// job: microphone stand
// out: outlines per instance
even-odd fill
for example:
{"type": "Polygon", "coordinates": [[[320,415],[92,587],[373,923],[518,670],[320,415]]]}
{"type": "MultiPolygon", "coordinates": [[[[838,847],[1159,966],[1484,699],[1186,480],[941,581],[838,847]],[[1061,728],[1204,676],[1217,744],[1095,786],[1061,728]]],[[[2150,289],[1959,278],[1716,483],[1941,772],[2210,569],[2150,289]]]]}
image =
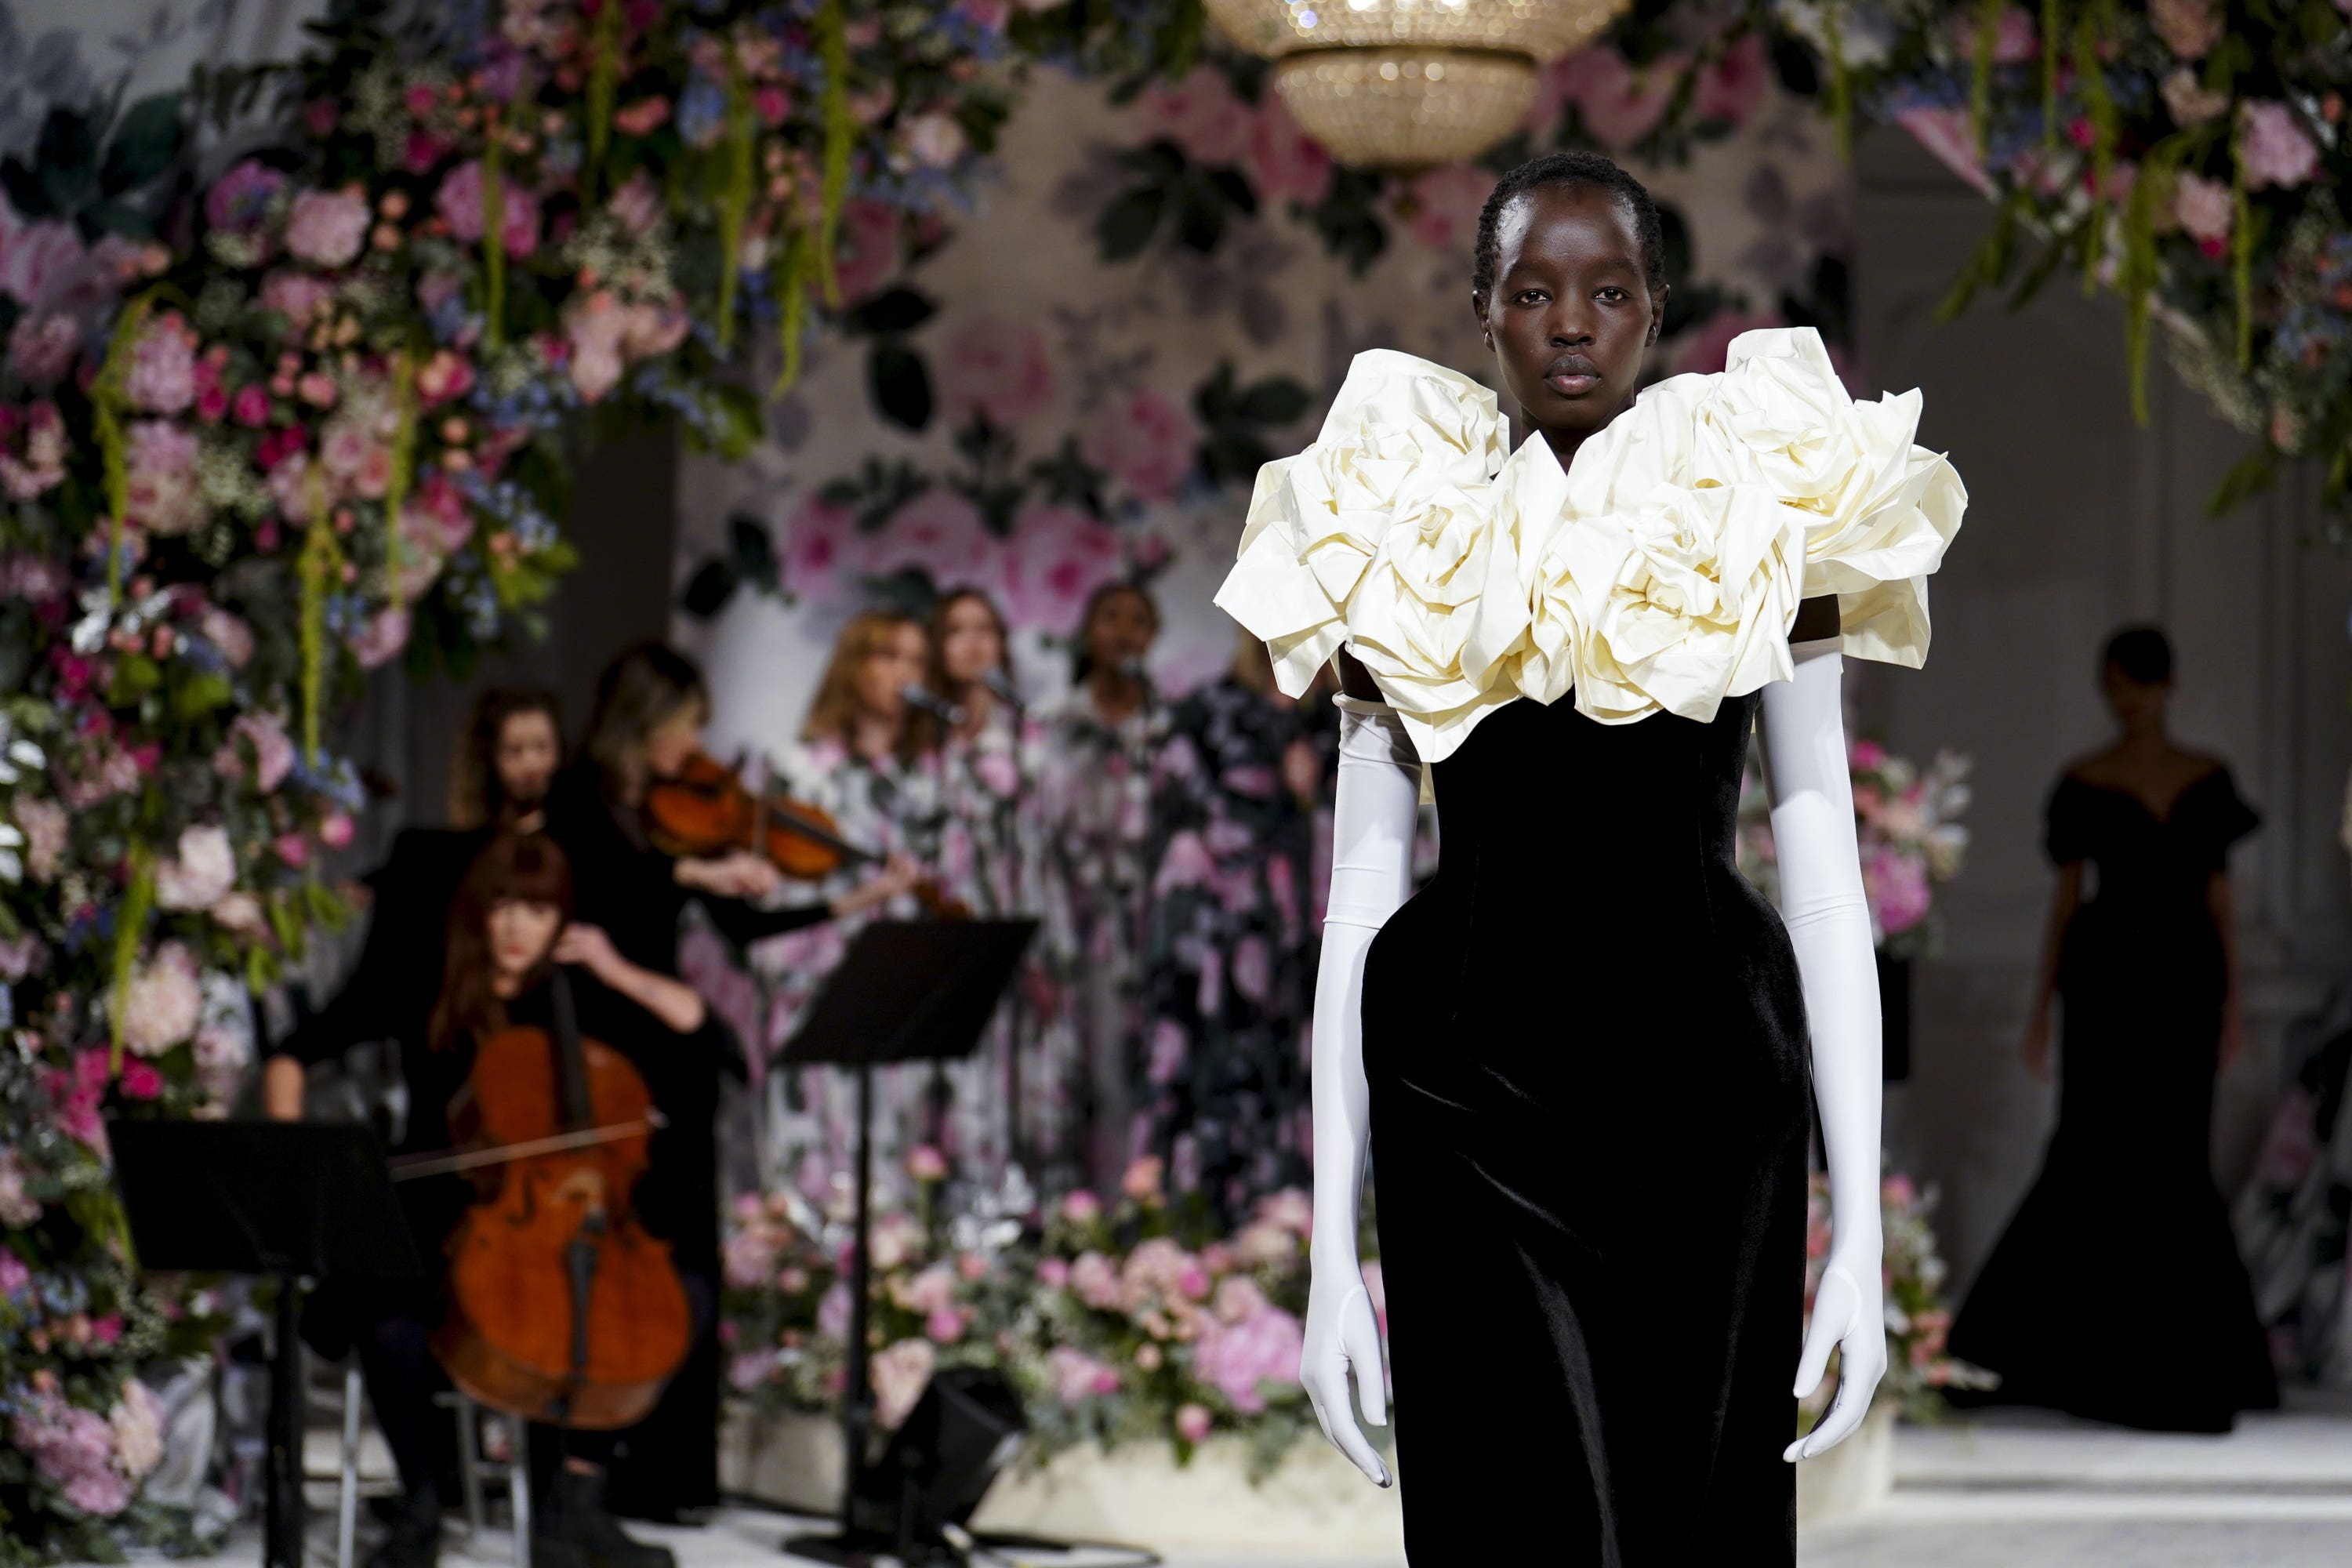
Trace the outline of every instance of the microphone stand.
{"type": "MultiPolygon", "coordinates": [[[[1006,914],[1026,913],[1027,885],[1024,833],[1029,773],[1024,757],[1027,710],[1017,686],[1006,676],[1000,686],[984,680],[983,687],[1008,710],[1013,787],[1008,803],[1009,823],[1007,847],[1011,858],[1006,914]]],[[[1006,1151],[1009,1162],[1026,1176],[1030,1152],[1024,1145],[1022,1056],[1029,1018],[1029,988],[1024,978],[1016,977],[1013,994],[1006,1064],[1006,1151]]]]}

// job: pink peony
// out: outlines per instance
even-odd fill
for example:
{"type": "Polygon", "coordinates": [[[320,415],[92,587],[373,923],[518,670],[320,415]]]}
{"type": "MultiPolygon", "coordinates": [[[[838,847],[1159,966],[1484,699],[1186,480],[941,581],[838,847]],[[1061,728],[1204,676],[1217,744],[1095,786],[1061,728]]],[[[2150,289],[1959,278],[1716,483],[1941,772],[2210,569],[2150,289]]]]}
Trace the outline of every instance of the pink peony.
{"type": "Polygon", "coordinates": [[[1555,67],[1562,96],[1578,106],[1584,129],[1608,150],[1622,151],[1641,141],[1655,128],[1664,112],[1685,63],[1672,55],[1636,69],[1610,44],[1593,44],[1567,57],[1555,67]]]}
{"type": "Polygon", "coordinates": [[[186,411],[196,396],[195,353],[199,341],[194,330],[177,310],[163,310],[150,318],[144,324],[131,355],[124,389],[133,406],[162,416],[186,411]]]}
{"type": "Polygon", "coordinates": [[[1293,201],[1309,206],[1321,203],[1329,193],[1334,174],[1334,163],[1327,148],[1301,129],[1276,94],[1267,93],[1252,121],[1246,163],[1251,182],[1264,202],[1293,201]]]}
{"type": "Polygon", "coordinates": [[[1080,1255],[1071,1265],[1068,1286],[1085,1305],[1098,1310],[1115,1310],[1122,1305],[1123,1298],[1118,1269],[1105,1255],[1091,1250],[1080,1255]]]}
{"type": "Polygon", "coordinates": [[[2203,58],[2221,38],[2224,26],[2220,6],[2211,0],[2149,0],[2147,13],[2150,25],[2166,45],[2183,59],[2195,60],[2203,58]]]}
{"type": "Polygon", "coordinates": [[[66,376],[81,347],[81,328],[72,317],[60,312],[29,312],[20,317],[10,331],[7,345],[7,363],[10,373],[37,390],[47,390],[66,376]]]}
{"type": "Polygon", "coordinates": [[[961,493],[936,485],[895,512],[883,529],[868,538],[864,570],[881,577],[907,568],[919,568],[938,583],[974,581],[985,571],[998,547],[975,506],[961,493]]]}
{"type": "Polygon", "coordinates": [[[967,1321],[961,1310],[950,1307],[936,1310],[926,1316],[924,1332],[929,1340],[941,1344],[951,1344],[961,1339],[967,1326],[967,1321]]]}
{"type": "Polygon", "coordinates": [[[184,828],[180,835],[173,858],[158,865],[155,874],[155,895],[158,905],[166,910],[208,911],[236,884],[236,868],[233,847],[225,827],[206,825],[184,828]]]}
{"type": "Polygon", "coordinates": [[[1063,1216],[1068,1223],[1087,1226],[1101,1218],[1102,1207],[1099,1198],[1093,1192],[1084,1189],[1077,1189],[1066,1195],[1062,1203],[1063,1216]]]}
{"type": "Polygon", "coordinates": [[[323,279],[294,270],[279,269],[264,278],[259,300],[263,310],[284,314],[294,330],[300,331],[333,300],[334,286],[323,279]]]}
{"type": "Polygon", "coordinates": [[[2242,147],[2249,186],[2259,188],[2267,185],[2291,187],[2307,184],[2318,168],[2318,152],[2289,107],[2279,100],[2259,100],[2244,104],[2241,129],[2242,147]]]}
{"type": "Polygon", "coordinates": [[[2176,178],[2173,216],[2186,232],[2218,253],[2219,247],[2226,242],[2231,227],[2234,206],[2231,187],[2227,184],[2184,171],[2176,178]]]}
{"type": "MultiPolygon", "coordinates": [[[[1772,72],[1762,33],[1750,30],[1721,56],[1703,68],[1696,83],[1693,107],[1699,119],[1726,121],[1735,127],[1743,126],[1765,104],[1770,90],[1772,72]]],[[[2024,14],[2013,8],[2006,15],[2022,19],[2024,14]]],[[[2026,23],[2029,49],[2032,44],[2031,22],[2026,23]]]]}
{"type": "Polygon", "coordinates": [[[1003,575],[1001,601],[1016,627],[1043,627],[1061,635],[1072,632],[1087,599],[1096,589],[1120,577],[1121,568],[1118,537],[1106,524],[1070,508],[1033,504],[1016,516],[1013,536],[1000,556],[1003,575]]]}
{"type": "Polygon", "coordinates": [[[188,948],[175,940],[161,943],[148,962],[134,973],[124,997],[119,1022],[124,1047],[135,1055],[151,1058],[161,1055],[191,1037],[201,1017],[202,997],[196,960],[188,948]]]}
{"type": "Polygon", "coordinates": [[[1265,1384],[1295,1384],[1303,1351],[1303,1332],[1297,1318],[1270,1305],[1235,1323],[1213,1320],[1193,1350],[1193,1372],[1202,1381],[1217,1389],[1235,1409],[1248,1415],[1261,1414],[1266,1407],[1265,1384]]]}
{"type": "Polygon", "coordinates": [[[129,1506],[132,1480],[115,1465],[113,1428],[103,1415],[68,1405],[52,1389],[28,1399],[18,1403],[10,1435],[16,1447],[30,1458],[40,1477],[56,1488],[72,1509],[96,1518],[111,1518],[129,1506]]]}
{"type": "Polygon", "coordinates": [[[866,538],[858,531],[856,512],[811,496],[799,506],[786,521],[779,574],[784,591],[797,596],[826,596],[834,591],[839,577],[860,573],[868,547],[866,538]]]}
{"type": "Polygon", "coordinates": [[[1119,1390],[1117,1372],[1106,1363],[1070,1345],[1056,1345],[1047,1354],[1048,1372],[1057,1400],[1066,1407],[1075,1407],[1089,1398],[1109,1397],[1119,1390]]]}
{"type": "Polygon", "coordinates": [[[129,428],[127,521],[157,535],[174,536],[186,533],[204,519],[205,510],[195,475],[202,450],[199,437],[188,427],[166,419],[132,421],[129,428]]]}
{"type": "Polygon", "coordinates": [[[985,316],[964,324],[950,336],[937,365],[941,405],[951,422],[960,424],[977,414],[1001,427],[1015,427],[1044,414],[1054,396],[1053,379],[1042,334],[1029,322],[985,316]]]}
{"type": "Polygon", "coordinates": [[[1234,94],[1222,69],[1206,64],[1195,67],[1180,81],[1154,86],[1141,96],[1138,110],[1149,135],[1164,138],[1177,145],[1192,163],[1210,165],[1231,165],[1240,161],[1251,142],[1253,127],[1250,107],[1234,94]]]}
{"type": "Polygon", "coordinates": [[[214,758],[215,772],[226,778],[244,777],[247,748],[253,759],[255,788],[261,794],[273,794],[292,768],[295,754],[292,743],[276,715],[266,712],[249,712],[239,717],[231,726],[231,736],[214,758]]]}
{"type": "Polygon", "coordinates": [[[1179,1407],[1174,1417],[1175,1431],[1184,1442],[1196,1445],[1205,1440],[1213,1429],[1213,1417],[1207,1408],[1196,1403],[1187,1403],[1179,1407]]]}
{"type": "Polygon", "coordinates": [[[1087,461],[1113,474],[1146,502],[1170,499],[1192,468],[1199,428],[1187,410],[1156,392],[1143,388],[1102,406],[1082,437],[1081,449],[1087,461]]]}
{"type": "Polygon", "coordinates": [[[1254,1280],[1245,1276],[1233,1276],[1223,1280],[1216,1289],[1212,1309],[1218,1320],[1229,1324],[1241,1322],[1266,1308],[1268,1304],[1263,1292],[1254,1280]]]}
{"type": "Polygon", "coordinates": [[[1496,183],[1492,174],[1468,165],[1453,165],[1427,171],[1403,185],[1397,205],[1404,228],[1413,238],[1433,250],[1451,255],[1465,250],[1475,239],[1479,215],[1496,183]]]}
{"type": "Polygon", "coordinates": [[[1071,1279],[1071,1269],[1067,1261],[1057,1258],[1048,1258],[1039,1263],[1036,1272],[1039,1282],[1052,1289],[1063,1289],[1069,1286],[1071,1279]]]}
{"type": "MultiPolygon", "coordinates": [[[[483,169],[479,160],[470,160],[453,170],[443,181],[436,198],[436,209],[456,238],[469,244],[479,244],[484,237],[483,169]]],[[[527,258],[538,247],[541,218],[537,198],[527,187],[501,175],[501,230],[506,254],[516,258],[527,258]]]]}
{"type": "Polygon", "coordinates": [[[1681,335],[1673,363],[1673,374],[1719,373],[1726,368],[1728,348],[1733,340],[1745,331],[1783,325],[1780,316],[1770,313],[1754,314],[1727,310],[1717,313],[1681,335]]]}
{"type": "Polygon", "coordinates": [[[365,199],[349,192],[302,191],[293,201],[289,215],[286,236],[288,250],[299,260],[328,269],[341,268],[357,258],[364,247],[371,224],[371,213],[365,199]]]}

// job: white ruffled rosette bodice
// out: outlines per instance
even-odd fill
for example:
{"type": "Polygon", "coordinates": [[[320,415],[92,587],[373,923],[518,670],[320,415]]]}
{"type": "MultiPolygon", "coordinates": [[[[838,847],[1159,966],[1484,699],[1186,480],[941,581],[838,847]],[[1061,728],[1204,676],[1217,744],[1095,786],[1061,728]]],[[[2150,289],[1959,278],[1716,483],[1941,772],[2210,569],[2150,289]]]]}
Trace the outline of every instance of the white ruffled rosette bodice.
{"type": "Polygon", "coordinates": [[[1269,646],[1280,688],[1299,697],[1343,642],[1361,660],[1428,763],[1449,756],[1487,711],[1525,696],[1548,704],[1568,698],[1591,719],[1622,724],[1664,710],[1706,721],[1724,701],[1794,673],[1787,637],[1802,598],[1835,595],[1846,654],[1916,668],[1929,645],[1927,583],[1961,522],[1967,493],[1947,458],[1913,444],[1922,401],[1916,392],[1861,403],[1847,394],[1814,330],[1754,330],[1733,340],[1724,373],[1669,377],[1583,443],[1566,471],[1538,433],[1510,453],[1495,394],[1466,376],[1393,350],[1359,354],[1313,446],[1261,468],[1235,563],[1215,602],[1269,646]]]}

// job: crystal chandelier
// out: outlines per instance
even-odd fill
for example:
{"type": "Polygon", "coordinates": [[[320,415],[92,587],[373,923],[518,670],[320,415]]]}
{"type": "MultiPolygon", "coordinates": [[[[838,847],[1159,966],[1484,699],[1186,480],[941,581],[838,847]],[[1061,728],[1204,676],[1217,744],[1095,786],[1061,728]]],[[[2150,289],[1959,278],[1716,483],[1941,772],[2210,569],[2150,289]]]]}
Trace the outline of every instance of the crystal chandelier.
{"type": "Polygon", "coordinates": [[[1625,9],[1630,0],[1203,0],[1209,15],[1238,47],[1275,61],[1274,84],[1295,119],[1343,163],[1389,169],[1413,169],[1471,159],[1507,137],[1525,114],[1535,94],[1538,67],[1592,41],[1625,9]]]}

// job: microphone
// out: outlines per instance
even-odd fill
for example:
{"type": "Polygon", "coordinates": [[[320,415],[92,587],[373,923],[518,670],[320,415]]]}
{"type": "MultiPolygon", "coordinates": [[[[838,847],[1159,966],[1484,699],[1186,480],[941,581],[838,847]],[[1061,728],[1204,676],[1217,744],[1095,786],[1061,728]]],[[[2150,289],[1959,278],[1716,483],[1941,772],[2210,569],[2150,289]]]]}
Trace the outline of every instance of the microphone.
{"type": "Polygon", "coordinates": [[[992,694],[1015,710],[1025,709],[1025,703],[1018,687],[1009,675],[1001,668],[990,668],[982,678],[982,683],[992,694]]]}
{"type": "Polygon", "coordinates": [[[965,709],[943,699],[919,684],[908,683],[901,689],[900,699],[910,707],[931,716],[950,726],[961,725],[966,717],[965,709]]]}

